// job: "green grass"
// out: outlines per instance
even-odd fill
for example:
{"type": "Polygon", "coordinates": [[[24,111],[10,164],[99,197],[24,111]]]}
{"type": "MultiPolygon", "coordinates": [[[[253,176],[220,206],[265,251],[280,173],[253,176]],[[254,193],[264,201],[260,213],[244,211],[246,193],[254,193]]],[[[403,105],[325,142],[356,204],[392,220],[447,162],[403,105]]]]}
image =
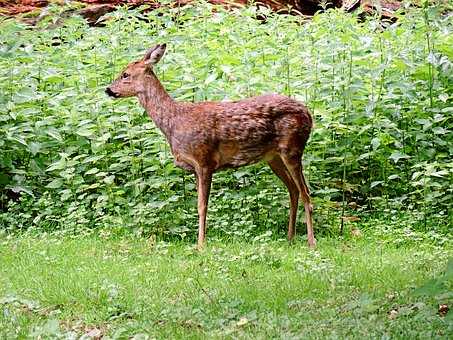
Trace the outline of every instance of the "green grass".
{"type": "Polygon", "coordinates": [[[346,239],[319,238],[317,251],[310,251],[300,237],[293,246],[282,240],[219,240],[212,237],[206,249],[199,254],[189,242],[157,242],[153,239],[104,236],[100,233],[80,236],[48,234],[7,236],[0,243],[0,338],[63,337],[100,334],[125,339],[135,336],[139,338],[357,338],[447,338],[453,335],[451,312],[444,317],[438,316],[438,304],[451,304],[452,277],[440,282],[453,248],[447,243],[437,245],[428,239],[396,242],[390,234],[387,238],[366,233],[362,237],[346,239]],[[415,294],[417,289],[433,279],[436,290],[425,289],[428,295],[415,294]]]}

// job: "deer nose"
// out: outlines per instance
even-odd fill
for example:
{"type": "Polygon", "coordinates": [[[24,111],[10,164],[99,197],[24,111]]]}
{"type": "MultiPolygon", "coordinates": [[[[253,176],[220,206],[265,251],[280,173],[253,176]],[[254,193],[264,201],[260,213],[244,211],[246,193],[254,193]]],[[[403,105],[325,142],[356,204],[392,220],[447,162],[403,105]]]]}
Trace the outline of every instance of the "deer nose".
{"type": "Polygon", "coordinates": [[[109,88],[111,87],[107,87],[105,91],[106,94],[112,97],[117,97],[118,95],[109,88]]]}

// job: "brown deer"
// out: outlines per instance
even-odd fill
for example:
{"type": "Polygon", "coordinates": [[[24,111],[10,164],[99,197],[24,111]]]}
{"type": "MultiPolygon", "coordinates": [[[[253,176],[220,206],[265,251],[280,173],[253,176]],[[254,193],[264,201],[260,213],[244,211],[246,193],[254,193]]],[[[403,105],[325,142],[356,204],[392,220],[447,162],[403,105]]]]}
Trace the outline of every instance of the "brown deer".
{"type": "Polygon", "coordinates": [[[153,67],[165,54],[166,44],[152,47],[141,60],[129,64],[120,75],[106,90],[107,94],[115,98],[137,96],[140,103],[146,110],[150,117],[165,136],[171,147],[171,151],[175,159],[175,165],[195,173],[197,181],[199,225],[198,238],[198,249],[202,248],[205,241],[207,207],[213,173],[219,169],[243,166],[265,160],[277,176],[281,179],[288,189],[290,197],[290,207],[288,237],[290,242],[294,237],[299,194],[304,204],[309,246],[313,248],[316,242],[314,236],[312,222],[312,206],[308,187],[302,169],[301,158],[313,124],[312,118],[306,106],[300,102],[285,96],[274,94],[264,95],[231,102],[201,102],[197,103],[179,102],[172,99],[153,72],[153,67]]]}

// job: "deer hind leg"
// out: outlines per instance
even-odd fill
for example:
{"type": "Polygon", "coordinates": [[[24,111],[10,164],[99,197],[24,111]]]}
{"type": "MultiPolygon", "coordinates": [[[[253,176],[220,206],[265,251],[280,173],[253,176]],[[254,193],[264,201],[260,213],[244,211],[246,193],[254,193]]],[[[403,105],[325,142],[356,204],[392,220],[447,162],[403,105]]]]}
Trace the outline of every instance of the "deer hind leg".
{"type": "Polygon", "coordinates": [[[305,215],[307,227],[307,233],[308,243],[311,248],[314,248],[316,245],[316,241],[314,237],[312,218],[312,213],[313,207],[311,203],[310,193],[304,176],[302,167],[301,162],[301,154],[296,156],[292,155],[282,154],[281,157],[283,162],[296,185],[298,189],[304,204],[305,215]]]}
{"type": "Polygon", "coordinates": [[[212,177],[212,171],[206,168],[196,169],[197,186],[198,198],[198,211],[199,221],[198,240],[197,247],[200,251],[203,247],[205,242],[206,228],[206,216],[209,197],[211,185],[212,177]]]}
{"type": "Polygon", "coordinates": [[[299,195],[298,189],[296,185],[280,157],[278,156],[268,161],[268,163],[273,172],[277,175],[286,186],[289,192],[290,198],[290,210],[288,228],[288,241],[292,241],[295,235],[295,226],[297,215],[299,195]]]}

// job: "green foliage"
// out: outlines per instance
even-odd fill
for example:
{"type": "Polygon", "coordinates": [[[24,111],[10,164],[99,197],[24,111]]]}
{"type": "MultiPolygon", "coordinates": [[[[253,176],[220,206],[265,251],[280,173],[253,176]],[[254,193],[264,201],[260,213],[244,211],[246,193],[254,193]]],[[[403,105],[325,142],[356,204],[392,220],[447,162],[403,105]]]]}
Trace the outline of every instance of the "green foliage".
{"type": "MultiPolygon", "coordinates": [[[[405,209],[413,210],[425,229],[435,224],[447,229],[451,222],[452,188],[452,57],[452,16],[442,16],[435,7],[409,11],[394,24],[385,27],[374,17],[360,24],[355,16],[335,10],[316,15],[311,22],[301,22],[301,18],[264,12],[266,23],[256,20],[256,9],[252,7],[230,12],[209,6],[200,5],[153,11],[146,14],[123,10],[111,14],[105,28],[90,28],[80,17],[65,19],[63,26],[49,28],[55,18],[44,19],[35,30],[13,20],[0,19],[0,191],[0,224],[11,230],[37,226],[42,229],[94,227],[125,228],[140,233],[186,235],[196,224],[196,209],[193,177],[174,167],[169,149],[161,135],[134,99],[113,101],[104,96],[104,89],[127,63],[140,57],[149,46],[159,42],[169,42],[169,49],[157,72],[164,85],[176,99],[190,101],[236,99],[267,92],[284,93],[305,101],[314,114],[316,125],[305,155],[305,163],[316,204],[316,225],[326,227],[351,204],[363,211],[382,211],[393,214],[405,209]]],[[[209,215],[210,228],[231,235],[252,235],[265,230],[283,232],[287,216],[287,193],[268,168],[260,165],[216,174],[209,215]]]]}

